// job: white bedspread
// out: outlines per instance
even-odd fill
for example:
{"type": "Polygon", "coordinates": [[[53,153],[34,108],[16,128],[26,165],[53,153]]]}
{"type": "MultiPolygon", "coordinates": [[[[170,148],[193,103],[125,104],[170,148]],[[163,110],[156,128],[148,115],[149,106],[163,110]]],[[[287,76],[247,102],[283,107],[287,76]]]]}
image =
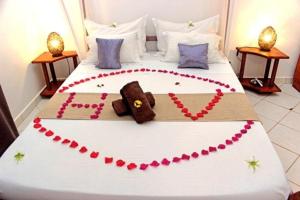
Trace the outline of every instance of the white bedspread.
{"type": "MultiPolygon", "coordinates": [[[[0,159],[0,191],[3,197],[9,199],[61,199],[65,200],[72,199],[110,200],[115,199],[179,199],[186,200],[190,199],[205,200],[286,200],[290,190],[280,162],[260,122],[256,122],[248,132],[237,143],[215,153],[168,166],[161,166],[157,168],[150,168],[144,171],[137,169],[132,171],[103,163],[103,156],[111,156],[138,163],[147,163],[164,158],[168,158],[185,153],[190,153],[222,143],[244,127],[245,122],[149,122],[139,126],[133,121],[63,120],[42,120],[43,125],[66,138],[71,138],[88,147],[99,151],[101,155],[96,159],[92,159],[87,155],[82,155],[75,150],[54,142],[42,134],[38,134],[31,123],[0,159]],[[254,158],[259,161],[260,166],[254,171],[249,167],[246,161],[254,158]],[[16,162],[13,155],[22,151],[25,155],[22,161],[16,162]]],[[[160,73],[145,72],[120,75],[98,79],[73,87],[67,91],[86,92],[99,92],[118,93],[121,87],[126,83],[133,80],[138,80],[145,91],[150,91],[154,93],[200,93],[215,92],[217,85],[193,79],[189,79],[160,73]],[[100,89],[96,84],[105,84],[100,89]],[[180,82],[179,86],[175,86],[174,82],[180,82]]],[[[227,83],[239,92],[243,92],[242,88],[228,63],[210,65],[210,70],[188,69],[177,69],[175,63],[164,63],[154,59],[150,56],[146,56],[142,63],[125,65],[124,69],[143,68],[141,67],[172,70],[210,78],[227,83]]],[[[67,86],[74,81],[104,72],[89,64],[80,64],[63,85],[67,86]]]]}

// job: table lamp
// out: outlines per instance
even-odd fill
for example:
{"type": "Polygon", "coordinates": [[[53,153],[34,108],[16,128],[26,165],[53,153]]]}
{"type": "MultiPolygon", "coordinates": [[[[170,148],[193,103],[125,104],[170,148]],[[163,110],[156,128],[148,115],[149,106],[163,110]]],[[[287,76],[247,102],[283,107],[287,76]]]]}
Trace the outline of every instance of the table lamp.
{"type": "Polygon", "coordinates": [[[53,55],[51,56],[56,57],[61,56],[64,49],[64,43],[62,38],[59,34],[55,32],[51,32],[48,36],[47,41],[47,45],[49,52],[53,55]]]}
{"type": "Polygon", "coordinates": [[[264,28],[260,34],[259,37],[258,42],[259,46],[262,51],[270,51],[271,49],[275,44],[277,39],[277,35],[275,29],[271,26],[267,26],[269,27],[264,28]]]}

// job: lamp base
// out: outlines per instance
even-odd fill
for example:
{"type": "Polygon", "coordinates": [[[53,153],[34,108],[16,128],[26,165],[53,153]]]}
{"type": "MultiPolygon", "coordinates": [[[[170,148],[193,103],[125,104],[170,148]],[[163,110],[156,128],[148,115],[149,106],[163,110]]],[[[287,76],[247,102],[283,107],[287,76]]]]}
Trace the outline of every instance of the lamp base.
{"type": "Polygon", "coordinates": [[[62,53],[58,54],[52,54],[52,57],[59,57],[63,55],[62,53]]]}

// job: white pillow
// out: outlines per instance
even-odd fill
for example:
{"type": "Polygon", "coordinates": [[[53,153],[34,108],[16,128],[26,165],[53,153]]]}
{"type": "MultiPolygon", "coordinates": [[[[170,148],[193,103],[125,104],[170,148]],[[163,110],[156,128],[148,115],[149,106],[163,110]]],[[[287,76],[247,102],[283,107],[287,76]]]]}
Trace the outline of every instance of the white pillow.
{"type": "Polygon", "coordinates": [[[167,32],[163,33],[164,36],[167,42],[167,50],[164,59],[164,61],[169,62],[179,62],[180,55],[179,52],[178,43],[189,44],[189,45],[202,44],[208,43],[208,63],[220,63],[224,62],[223,56],[220,54],[219,50],[219,46],[221,38],[221,37],[215,34],[209,34],[199,33],[196,31],[194,31],[189,33],[171,32],[167,32]]]}
{"type": "Polygon", "coordinates": [[[157,45],[159,50],[164,52],[165,50],[166,52],[166,42],[164,37],[163,36],[163,32],[190,32],[196,30],[199,32],[208,33],[217,33],[219,28],[219,15],[213,17],[211,17],[201,21],[197,22],[176,23],[173,22],[156,19],[154,18],[152,19],[156,30],[157,40],[158,38],[157,45]]]}
{"type": "Polygon", "coordinates": [[[90,20],[86,20],[84,21],[85,25],[88,35],[92,35],[96,32],[98,33],[96,34],[109,35],[114,35],[128,33],[133,32],[137,32],[138,36],[139,48],[139,52],[141,56],[146,50],[145,44],[146,42],[146,26],[147,16],[144,16],[140,18],[131,22],[120,24],[114,24],[109,25],[99,24],[90,20]]]}
{"type": "Polygon", "coordinates": [[[97,45],[96,38],[109,39],[124,39],[120,50],[120,61],[121,63],[125,63],[140,62],[140,60],[138,48],[138,44],[137,33],[135,32],[116,35],[107,35],[97,34],[99,33],[95,31],[93,35],[87,37],[87,42],[90,48],[90,49],[85,60],[86,63],[95,64],[95,65],[99,63],[98,58],[98,50],[97,45]]]}

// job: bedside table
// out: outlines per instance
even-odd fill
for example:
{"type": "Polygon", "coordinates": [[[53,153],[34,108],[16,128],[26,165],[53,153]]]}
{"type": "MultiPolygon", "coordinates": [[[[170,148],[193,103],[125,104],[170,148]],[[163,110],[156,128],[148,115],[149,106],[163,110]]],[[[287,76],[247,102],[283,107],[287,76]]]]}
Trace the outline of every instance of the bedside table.
{"type": "Polygon", "coordinates": [[[49,52],[45,52],[32,61],[32,63],[41,64],[46,84],[46,88],[42,91],[40,95],[43,97],[47,97],[49,98],[53,96],[56,91],[60,86],[63,82],[64,81],[58,81],[56,77],[55,71],[53,63],[60,60],[70,58],[74,59],[73,60],[74,68],[76,68],[78,64],[77,59],[78,54],[74,51],[64,51],[62,56],[56,57],[52,57],[52,54],[49,52]],[[47,68],[47,62],[49,66],[52,78],[52,79],[51,83],[50,81],[47,68]]]}
{"type": "Polygon", "coordinates": [[[289,56],[279,50],[275,48],[273,48],[269,51],[261,51],[259,48],[255,47],[237,47],[237,55],[242,52],[242,58],[239,79],[243,87],[257,92],[260,93],[264,93],[281,92],[281,89],[274,83],[276,75],[279,62],[280,59],[289,59],[289,56]],[[244,78],[244,73],[247,55],[248,54],[250,54],[266,58],[267,60],[265,69],[264,78],[259,78],[263,83],[263,87],[257,86],[250,83],[251,78],[244,78]],[[269,78],[270,67],[271,65],[272,59],[274,59],[273,69],[272,70],[271,77],[269,78]]]}

